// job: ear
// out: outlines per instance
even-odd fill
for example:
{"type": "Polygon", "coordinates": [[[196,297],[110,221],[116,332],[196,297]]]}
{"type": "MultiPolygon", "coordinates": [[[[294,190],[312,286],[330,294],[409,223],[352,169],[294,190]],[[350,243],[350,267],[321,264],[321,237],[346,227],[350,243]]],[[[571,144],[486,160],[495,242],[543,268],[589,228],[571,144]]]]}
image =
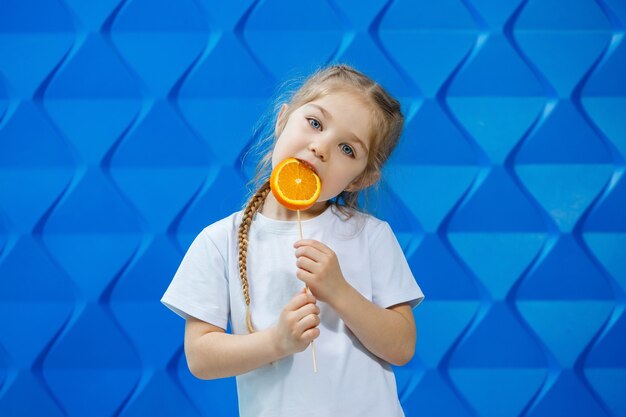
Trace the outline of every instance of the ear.
{"type": "Polygon", "coordinates": [[[368,187],[374,184],[379,180],[381,176],[380,171],[376,170],[376,171],[368,173],[365,172],[358,177],[347,187],[345,191],[354,192],[368,187]]]}
{"type": "Polygon", "coordinates": [[[285,114],[289,106],[285,103],[283,103],[280,109],[276,122],[275,128],[275,132],[278,132],[278,129],[281,124],[283,124],[283,120],[285,116],[285,114]]]}

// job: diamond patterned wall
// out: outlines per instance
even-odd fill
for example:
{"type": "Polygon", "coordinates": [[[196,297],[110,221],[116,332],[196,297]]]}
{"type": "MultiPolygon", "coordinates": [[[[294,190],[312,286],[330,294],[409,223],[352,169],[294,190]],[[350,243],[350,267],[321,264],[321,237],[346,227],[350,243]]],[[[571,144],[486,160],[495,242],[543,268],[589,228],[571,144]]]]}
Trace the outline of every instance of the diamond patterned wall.
{"type": "Polygon", "coordinates": [[[328,62],[348,62],[373,76],[401,100],[407,121],[402,141],[387,167],[374,213],[390,221],[428,300],[414,311],[419,330],[416,357],[405,367],[395,368],[400,397],[407,416],[626,416],[626,41],[626,3],[622,0],[313,1],[240,1],[178,0],[174,3],[139,0],[2,0],[0,10],[0,416],[236,416],[235,380],[198,381],[187,370],[183,349],[183,322],[158,302],[192,239],[203,227],[241,207],[250,170],[240,159],[253,141],[252,128],[268,106],[278,84],[328,62]]]}

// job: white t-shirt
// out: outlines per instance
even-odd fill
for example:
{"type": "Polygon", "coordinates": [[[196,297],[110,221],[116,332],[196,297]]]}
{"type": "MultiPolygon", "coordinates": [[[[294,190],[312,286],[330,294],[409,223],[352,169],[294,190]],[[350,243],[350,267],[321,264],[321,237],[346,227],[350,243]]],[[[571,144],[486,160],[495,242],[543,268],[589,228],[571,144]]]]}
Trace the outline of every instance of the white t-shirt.
{"type": "MultiPolygon", "coordinates": [[[[320,311],[320,335],[315,341],[318,373],[313,373],[311,348],[236,377],[240,417],[345,416],[399,417],[404,415],[398,397],[395,379],[391,365],[368,351],[329,305],[318,300],[320,311]]],[[[359,212],[347,221],[332,205],[322,213],[316,217],[302,222],[303,238],[319,240],[335,252],[345,279],[365,297],[383,309],[407,301],[414,307],[425,298],[410,270],[402,250],[388,223],[359,212]]],[[[238,268],[237,230],[241,220],[242,210],[204,228],[191,244],[160,302],[184,318],[191,316],[225,329],[230,321],[233,334],[248,334],[245,318],[246,309],[238,268]]],[[[299,239],[298,222],[273,220],[257,212],[250,228],[247,261],[252,321],[257,332],[276,324],[282,308],[305,286],[296,276],[296,259],[293,243],[299,239]]]]}

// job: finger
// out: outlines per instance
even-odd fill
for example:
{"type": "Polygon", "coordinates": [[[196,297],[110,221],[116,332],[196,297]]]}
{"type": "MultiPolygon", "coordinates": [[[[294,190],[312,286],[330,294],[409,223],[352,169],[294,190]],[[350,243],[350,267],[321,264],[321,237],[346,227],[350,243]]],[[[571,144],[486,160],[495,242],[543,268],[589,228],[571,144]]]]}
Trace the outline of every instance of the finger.
{"type": "Polygon", "coordinates": [[[308,272],[314,273],[319,270],[320,265],[319,264],[319,263],[309,258],[302,256],[303,257],[299,257],[296,261],[296,265],[297,267],[307,271],[308,272]]]}
{"type": "Polygon", "coordinates": [[[301,334],[310,329],[315,328],[320,324],[320,319],[318,315],[310,314],[304,317],[298,322],[296,326],[296,330],[297,334],[301,334]]]}
{"type": "Polygon", "coordinates": [[[307,304],[312,303],[316,303],[316,298],[311,294],[307,293],[305,287],[303,290],[298,292],[287,304],[284,309],[288,311],[295,311],[307,304]]]}
{"type": "Polygon", "coordinates": [[[308,286],[308,283],[312,281],[314,277],[314,275],[310,272],[300,268],[299,267],[296,271],[296,277],[303,282],[308,286]]]}
{"type": "Polygon", "coordinates": [[[313,315],[319,315],[320,311],[319,307],[315,304],[311,303],[309,303],[295,311],[294,313],[294,317],[299,321],[306,317],[306,316],[313,315]]]}
{"type": "Polygon", "coordinates": [[[312,342],[317,338],[320,336],[320,329],[316,327],[315,328],[309,329],[304,332],[301,337],[302,341],[310,344],[312,342]]]}
{"type": "Polygon", "coordinates": [[[320,262],[323,258],[328,256],[327,254],[314,247],[305,245],[300,247],[296,249],[294,253],[296,257],[306,257],[312,259],[313,261],[320,262]]]}
{"type": "Polygon", "coordinates": [[[316,249],[319,251],[328,255],[331,255],[333,252],[330,248],[321,242],[316,240],[310,239],[305,239],[294,242],[294,247],[297,248],[304,246],[311,247],[316,249]]]}

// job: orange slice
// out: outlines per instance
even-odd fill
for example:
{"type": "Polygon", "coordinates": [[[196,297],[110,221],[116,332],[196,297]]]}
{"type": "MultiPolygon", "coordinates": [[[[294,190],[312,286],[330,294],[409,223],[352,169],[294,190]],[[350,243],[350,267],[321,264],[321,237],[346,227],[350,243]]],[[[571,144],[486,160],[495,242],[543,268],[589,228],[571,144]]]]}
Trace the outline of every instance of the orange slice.
{"type": "Polygon", "coordinates": [[[295,158],[287,158],[276,166],[273,170],[270,177],[270,185],[272,193],[279,203],[289,209],[294,210],[305,210],[311,207],[317,200],[321,192],[321,181],[318,175],[306,165],[295,158]]]}

